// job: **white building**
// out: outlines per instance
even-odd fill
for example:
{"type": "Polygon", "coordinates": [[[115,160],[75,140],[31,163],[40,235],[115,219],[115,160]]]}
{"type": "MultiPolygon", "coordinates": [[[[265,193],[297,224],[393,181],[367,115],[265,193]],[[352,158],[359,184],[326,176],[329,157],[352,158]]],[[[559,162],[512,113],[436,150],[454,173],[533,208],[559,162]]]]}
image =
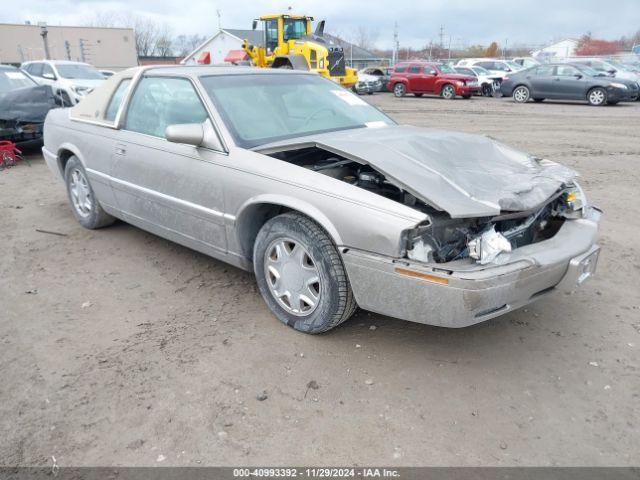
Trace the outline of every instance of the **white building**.
{"type": "Polygon", "coordinates": [[[563,58],[575,56],[575,52],[579,42],[575,39],[565,39],[547,46],[539,50],[532,52],[532,57],[551,60],[557,58],[563,58]]]}
{"type": "Polygon", "coordinates": [[[207,64],[223,64],[228,55],[230,51],[234,51],[242,50],[242,46],[244,39],[248,39],[250,44],[263,44],[263,32],[259,30],[225,29],[220,29],[219,31],[200,45],[183,59],[181,63],[186,64],[204,63],[207,64]]]}

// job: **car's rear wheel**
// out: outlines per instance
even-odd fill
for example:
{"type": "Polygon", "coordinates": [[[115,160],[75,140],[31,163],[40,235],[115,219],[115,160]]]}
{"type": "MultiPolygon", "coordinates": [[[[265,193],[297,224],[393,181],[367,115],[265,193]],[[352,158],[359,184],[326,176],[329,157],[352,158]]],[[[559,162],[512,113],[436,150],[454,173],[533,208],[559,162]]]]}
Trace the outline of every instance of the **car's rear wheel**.
{"type": "Polygon", "coordinates": [[[87,174],[81,162],[75,156],[71,156],[66,163],[64,175],[68,195],[74,215],[79,223],[84,227],[90,229],[95,229],[107,226],[114,222],[116,219],[104,211],[95,195],[93,190],[89,182],[87,174]]]}
{"type": "Polygon", "coordinates": [[[289,212],[273,218],[266,222],[259,232],[255,242],[253,254],[254,270],[260,292],[270,309],[279,320],[297,330],[312,334],[320,333],[330,330],[348,319],[354,312],[357,307],[342,260],[330,237],[319,225],[309,218],[296,212],[289,212]]]}
{"type": "Polygon", "coordinates": [[[450,84],[445,84],[442,88],[441,94],[442,98],[449,100],[455,99],[456,95],[454,86],[450,84]]]}
{"type": "Polygon", "coordinates": [[[596,87],[589,91],[587,95],[587,99],[590,105],[595,106],[601,106],[607,102],[607,94],[605,89],[600,87],[596,87]]]}
{"type": "Polygon", "coordinates": [[[516,87],[513,92],[513,98],[515,102],[520,103],[527,103],[530,98],[530,92],[529,88],[523,85],[516,87]]]}
{"type": "Polygon", "coordinates": [[[401,83],[396,83],[393,88],[393,92],[395,97],[401,97],[405,95],[406,91],[406,87],[401,83]]]}

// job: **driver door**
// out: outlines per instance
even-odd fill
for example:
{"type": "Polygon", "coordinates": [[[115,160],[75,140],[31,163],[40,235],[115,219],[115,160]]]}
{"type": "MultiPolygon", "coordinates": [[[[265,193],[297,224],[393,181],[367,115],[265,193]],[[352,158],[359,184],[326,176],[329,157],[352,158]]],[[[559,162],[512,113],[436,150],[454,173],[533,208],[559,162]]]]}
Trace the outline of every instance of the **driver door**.
{"type": "Polygon", "coordinates": [[[227,155],[208,146],[201,147],[168,142],[165,138],[165,128],[172,124],[203,123],[210,135],[216,135],[205,107],[189,78],[150,76],[140,79],[129,103],[123,128],[116,131],[117,139],[113,154],[112,185],[117,203],[127,221],[147,230],[195,249],[213,254],[226,252],[225,220],[222,181],[227,155]]]}
{"type": "Polygon", "coordinates": [[[555,89],[562,98],[571,99],[582,99],[586,98],[587,90],[587,82],[581,72],[571,65],[556,66],[556,75],[554,80],[557,84],[555,89]]]}

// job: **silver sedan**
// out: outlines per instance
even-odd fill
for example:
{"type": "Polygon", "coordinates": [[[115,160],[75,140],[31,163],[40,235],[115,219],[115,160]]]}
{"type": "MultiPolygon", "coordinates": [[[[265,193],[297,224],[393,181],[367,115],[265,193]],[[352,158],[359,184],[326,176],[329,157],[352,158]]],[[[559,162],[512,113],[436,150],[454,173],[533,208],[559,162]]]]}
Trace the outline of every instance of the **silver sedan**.
{"type": "Polygon", "coordinates": [[[599,251],[596,241],[600,212],[588,203],[572,169],[515,150],[486,137],[399,125],[356,95],[313,73],[234,67],[140,67],[115,74],[72,109],[51,110],[45,122],[43,152],[50,169],[65,183],[73,214],[86,229],[102,228],[119,219],[243,269],[254,271],[261,294],[274,315],[289,326],[307,333],[325,332],[348,319],[358,307],[406,320],[449,327],[463,327],[495,317],[559,290],[574,290],[594,273],[599,251]]]}

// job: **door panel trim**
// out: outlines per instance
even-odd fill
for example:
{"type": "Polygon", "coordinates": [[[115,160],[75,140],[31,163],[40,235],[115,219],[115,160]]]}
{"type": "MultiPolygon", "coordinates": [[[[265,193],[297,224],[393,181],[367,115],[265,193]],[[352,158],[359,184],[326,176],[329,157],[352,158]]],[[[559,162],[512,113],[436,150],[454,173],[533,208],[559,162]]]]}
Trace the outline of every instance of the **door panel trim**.
{"type": "MultiPolygon", "coordinates": [[[[236,216],[215,210],[175,197],[144,187],[125,181],[95,170],[86,168],[88,174],[110,181],[114,187],[118,185],[143,194],[152,196],[161,201],[160,203],[168,202],[170,204],[176,204],[184,207],[188,209],[197,211],[207,216],[212,216],[217,218],[221,218],[230,225],[235,224],[236,216]]],[[[127,211],[123,213],[131,215],[127,211]]]]}

